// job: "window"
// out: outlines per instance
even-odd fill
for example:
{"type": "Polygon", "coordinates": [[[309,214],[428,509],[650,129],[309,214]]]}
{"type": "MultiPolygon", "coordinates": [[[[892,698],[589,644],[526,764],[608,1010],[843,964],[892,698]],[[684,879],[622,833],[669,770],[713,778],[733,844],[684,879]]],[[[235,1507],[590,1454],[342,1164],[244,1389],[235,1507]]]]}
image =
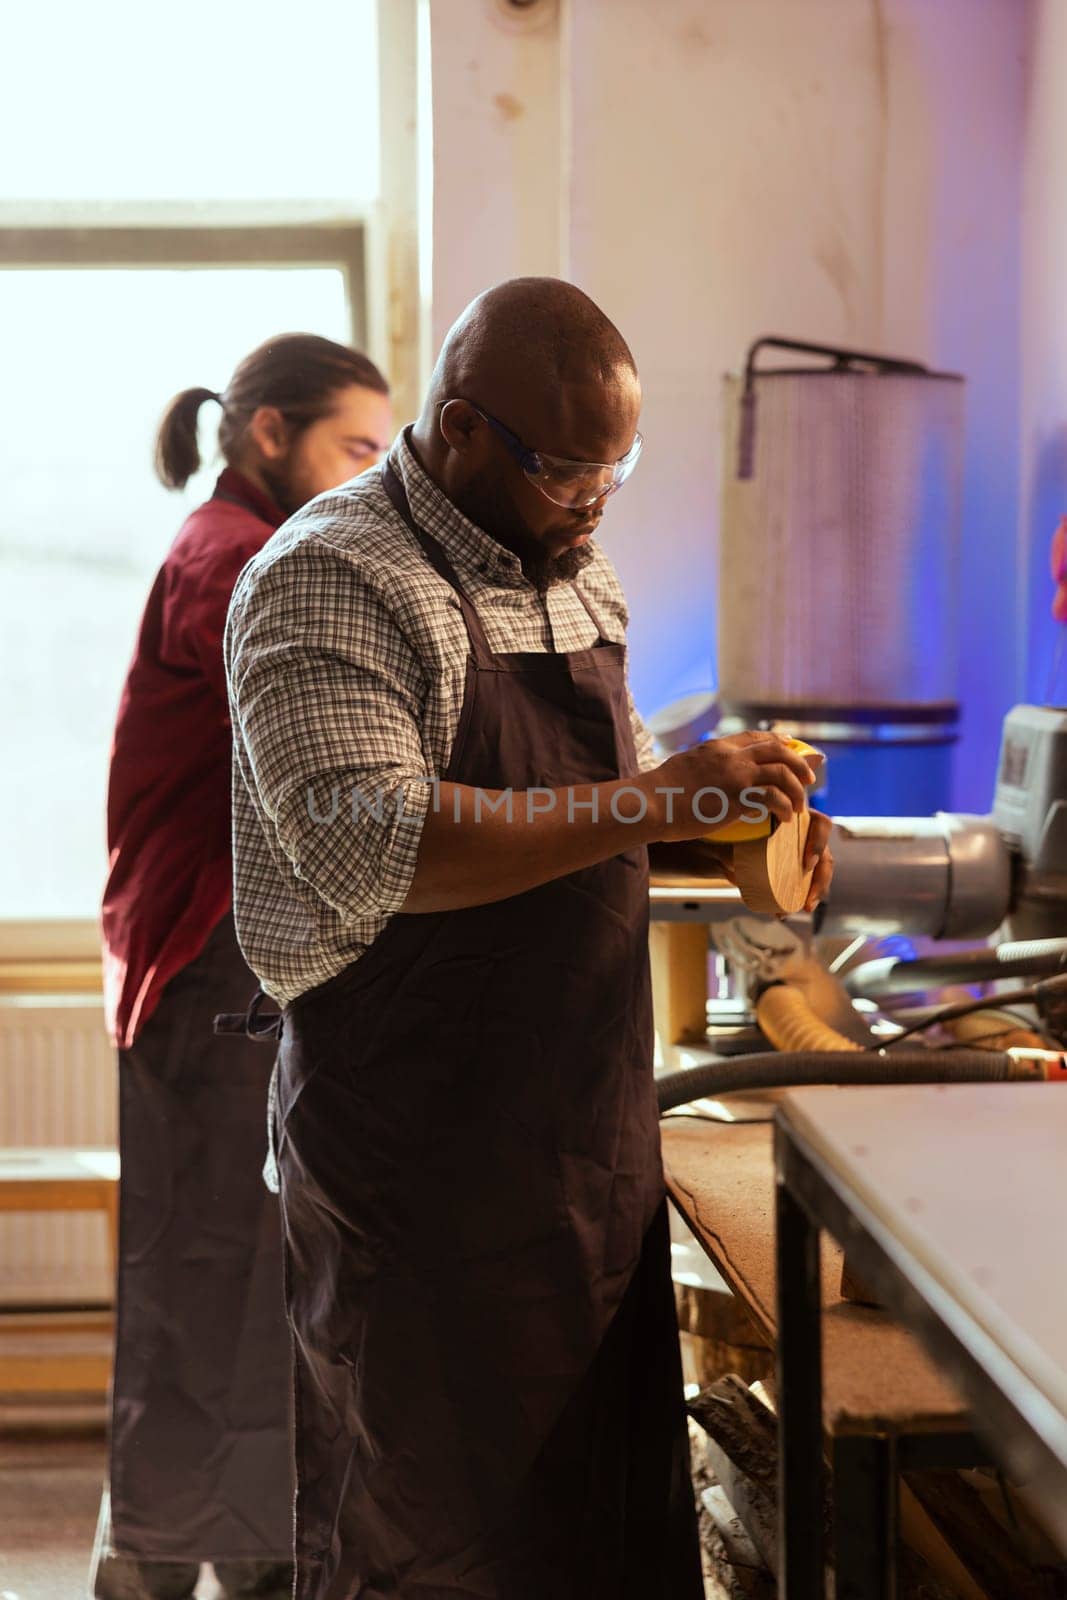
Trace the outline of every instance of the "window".
{"type": "Polygon", "coordinates": [[[209,493],[216,472],[209,405],[202,412],[206,467],[180,496],[161,489],[151,469],[155,428],[170,396],[190,384],[222,388],[240,357],[275,332],[302,330],[367,344],[366,221],[378,200],[378,66],[375,0],[305,0],[296,23],[290,5],[271,0],[223,6],[196,0],[165,16],[130,0],[105,0],[91,8],[42,1],[8,31],[6,92],[0,105],[0,148],[18,156],[0,166],[0,334],[4,355],[0,426],[5,465],[0,519],[0,675],[4,755],[0,788],[0,919],[95,918],[106,867],[104,811],[108,749],[120,690],[152,578],[185,513],[209,493]]]}
{"type": "Polygon", "coordinates": [[[375,0],[257,0],[182,0],[180,7],[160,8],[135,0],[99,0],[89,7],[74,0],[38,0],[6,16],[4,92],[0,99],[0,191],[5,199],[106,202],[204,200],[330,199],[358,210],[377,198],[379,169],[377,24],[375,0]]]}

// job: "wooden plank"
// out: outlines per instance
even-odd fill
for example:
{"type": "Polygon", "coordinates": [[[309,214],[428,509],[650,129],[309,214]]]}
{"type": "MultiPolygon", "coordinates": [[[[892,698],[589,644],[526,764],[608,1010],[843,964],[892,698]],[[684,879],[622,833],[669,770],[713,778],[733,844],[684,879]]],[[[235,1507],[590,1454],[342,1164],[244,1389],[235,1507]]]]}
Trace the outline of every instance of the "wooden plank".
{"type": "Polygon", "coordinates": [[[35,995],[90,995],[101,998],[103,990],[103,970],[101,960],[80,960],[0,961],[0,994],[35,995]]]}
{"type": "MultiPolygon", "coordinates": [[[[776,1339],[774,1226],[774,1171],[770,1124],[728,1124],[666,1117],[662,1125],[662,1144],[669,1192],[691,1229],[772,1345],[776,1339]]],[[[843,1301],[840,1295],[842,1252],[825,1238],[822,1255],[824,1370],[824,1415],[828,1431],[910,1432],[964,1430],[968,1425],[967,1413],[954,1388],[926,1357],[917,1340],[881,1311],[843,1301]]]]}
{"type": "Polygon", "coordinates": [[[71,1334],[87,1334],[106,1339],[111,1339],[114,1323],[114,1314],[110,1309],[90,1310],[15,1310],[0,1310],[0,1340],[30,1336],[37,1338],[56,1338],[71,1334]]]}
{"type": "Polygon", "coordinates": [[[54,1358],[45,1356],[9,1356],[0,1351],[0,1392],[8,1394],[106,1394],[110,1380],[111,1362],[109,1354],[81,1352],[54,1358]]]}
{"type": "Polygon", "coordinates": [[[8,1180],[0,1174],[0,1211],[96,1211],[109,1212],[111,1203],[110,1196],[116,1185],[99,1179],[88,1178],[52,1180],[8,1180]]]}
{"type": "Polygon", "coordinates": [[[0,1392],[11,1394],[106,1394],[110,1378],[113,1341],[113,1317],[109,1312],[59,1313],[12,1313],[0,1314],[0,1392]]]}

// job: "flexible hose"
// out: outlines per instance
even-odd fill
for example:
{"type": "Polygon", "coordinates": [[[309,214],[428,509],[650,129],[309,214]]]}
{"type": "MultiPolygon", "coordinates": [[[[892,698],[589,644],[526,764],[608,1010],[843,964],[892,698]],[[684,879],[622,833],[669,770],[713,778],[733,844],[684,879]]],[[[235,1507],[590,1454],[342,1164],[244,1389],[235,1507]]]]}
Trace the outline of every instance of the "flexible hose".
{"type": "Polygon", "coordinates": [[[777,1050],[785,1052],[816,1051],[859,1052],[861,1046],[825,1022],[815,1011],[799,988],[786,982],[769,985],[759,997],[756,1006],[756,1020],[760,1029],[777,1050]]]}
{"type": "Polygon", "coordinates": [[[792,1053],[766,1052],[716,1061],[659,1078],[656,1085],[660,1114],[691,1101],[734,1091],[822,1084],[881,1084],[959,1081],[1005,1081],[1016,1075],[1014,1062],[1004,1053],[963,1049],[946,1050],[908,1049],[887,1055],[877,1051],[811,1051],[792,1053]]]}
{"type": "Polygon", "coordinates": [[[854,996],[917,991],[954,984],[993,981],[1026,975],[1048,975],[1067,970],[1067,937],[1019,942],[1007,942],[996,947],[904,960],[886,958],[864,963],[841,975],[845,987],[854,996]]]}

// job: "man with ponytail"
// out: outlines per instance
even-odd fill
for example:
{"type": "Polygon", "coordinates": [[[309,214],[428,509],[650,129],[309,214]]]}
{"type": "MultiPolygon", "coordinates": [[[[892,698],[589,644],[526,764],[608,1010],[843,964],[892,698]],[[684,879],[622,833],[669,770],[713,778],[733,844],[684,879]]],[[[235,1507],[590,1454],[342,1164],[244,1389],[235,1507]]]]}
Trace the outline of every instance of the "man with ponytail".
{"type": "Polygon", "coordinates": [[[391,441],[388,384],[366,356],[320,337],[295,334],[273,339],[243,360],[223,392],[191,387],[172,400],[159,429],[155,467],[165,486],[181,490],[201,466],[197,424],[204,404],[220,406],[219,448],[226,465],[209,500],[186,519],[152,587],[120,703],[112,755],[108,807],[109,871],[102,915],[108,1021],[119,1050],[121,1182],[117,1331],[111,1426],[110,1513],[103,1512],[92,1581],[97,1600],[183,1600],[193,1594],[202,1562],[212,1562],[224,1594],[282,1598],[291,1592],[290,1346],[284,1311],[278,1203],[262,1182],[270,1053],[245,1040],[213,1038],[214,1014],[244,1006],[255,984],[237,943],[232,914],[231,739],[222,646],[227,610],[237,576],[288,515],[374,464],[391,441]]]}

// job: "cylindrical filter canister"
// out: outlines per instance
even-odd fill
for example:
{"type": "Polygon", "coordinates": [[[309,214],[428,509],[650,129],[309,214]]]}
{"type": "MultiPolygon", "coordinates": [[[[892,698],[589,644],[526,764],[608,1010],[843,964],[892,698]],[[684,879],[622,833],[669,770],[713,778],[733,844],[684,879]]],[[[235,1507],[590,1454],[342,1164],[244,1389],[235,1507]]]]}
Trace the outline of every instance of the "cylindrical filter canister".
{"type": "Polygon", "coordinates": [[[745,373],[725,378],[718,646],[720,733],[763,722],[824,748],[832,776],[828,801],[834,810],[923,812],[948,804],[949,748],[956,735],[957,584],[963,442],[963,381],[910,362],[782,340],[761,340],[750,350],[745,373]],[[757,355],[769,345],[808,355],[808,365],[756,369],[757,355]],[[899,793],[887,773],[897,772],[911,792],[899,793]]]}

